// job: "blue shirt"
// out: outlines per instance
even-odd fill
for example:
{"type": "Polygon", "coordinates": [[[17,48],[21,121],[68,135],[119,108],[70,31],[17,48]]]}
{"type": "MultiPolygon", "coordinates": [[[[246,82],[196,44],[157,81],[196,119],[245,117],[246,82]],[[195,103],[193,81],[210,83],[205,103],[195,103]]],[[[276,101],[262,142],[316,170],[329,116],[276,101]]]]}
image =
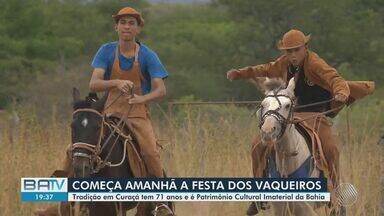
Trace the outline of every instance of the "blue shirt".
{"type": "MultiPolygon", "coordinates": [[[[146,46],[140,43],[140,48],[138,56],[139,63],[142,75],[145,79],[141,81],[143,94],[148,94],[151,90],[151,79],[156,78],[164,78],[168,77],[168,73],[155,52],[146,46]]],[[[92,67],[97,68],[102,68],[105,70],[104,79],[109,81],[112,71],[111,72],[114,61],[115,55],[115,50],[117,46],[117,42],[111,42],[105,44],[100,47],[94,58],[92,62],[92,67]]],[[[132,68],[134,60],[134,57],[128,58],[119,53],[120,67],[123,70],[128,70],[132,68]]]]}

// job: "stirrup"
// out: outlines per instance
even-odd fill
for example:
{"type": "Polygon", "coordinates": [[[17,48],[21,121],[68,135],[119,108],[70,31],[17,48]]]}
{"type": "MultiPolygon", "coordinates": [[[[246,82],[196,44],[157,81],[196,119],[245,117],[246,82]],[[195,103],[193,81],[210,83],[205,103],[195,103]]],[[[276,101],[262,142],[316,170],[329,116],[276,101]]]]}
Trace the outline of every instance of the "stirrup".
{"type": "MultiPolygon", "coordinates": [[[[174,216],[174,215],[173,211],[169,208],[169,206],[163,203],[156,205],[155,209],[152,212],[153,215],[155,216],[159,216],[158,213],[162,211],[161,209],[165,209],[167,211],[164,216],[174,216]]],[[[159,215],[162,216],[164,215],[162,214],[159,215]]]]}

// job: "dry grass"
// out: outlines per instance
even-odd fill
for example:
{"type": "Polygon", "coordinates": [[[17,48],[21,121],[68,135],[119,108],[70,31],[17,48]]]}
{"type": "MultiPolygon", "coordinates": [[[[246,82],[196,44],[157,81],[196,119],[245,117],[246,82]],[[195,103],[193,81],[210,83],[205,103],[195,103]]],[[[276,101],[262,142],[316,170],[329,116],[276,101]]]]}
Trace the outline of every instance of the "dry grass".
{"type": "MultiPolygon", "coordinates": [[[[218,177],[251,177],[251,171],[250,150],[252,137],[258,132],[256,118],[249,118],[249,111],[243,108],[229,107],[212,107],[193,108],[189,107],[180,108],[175,115],[171,123],[165,120],[159,121],[154,118],[154,124],[164,147],[162,158],[170,176],[190,177],[195,176],[218,177]]],[[[45,123],[38,121],[36,116],[30,110],[20,114],[21,120],[16,129],[10,124],[7,115],[0,116],[1,129],[0,148],[0,215],[31,215],[37,204],[21,203],[20,198],[20,178],[30,176],[47,176],[54,170],[60,167],[66,148],[70,141],[70,137],[68,119],[64,121],[57,120],[55,112],[45,123]]],[[[349,112],[350,126],[350,137],[347,132],[346,114],[345,110],[336,121],[336,126],[341,138],[341,166],[343,170],[343,181],[353,183],[359,192],[358,202],[347,210],[350,215],[363,215],[376,216],[380,215],[379,211],[383,187],[380,182],[383,147],[376,144],[383,127],[383,114],[379,115],[380,105],[375,104],[369,107],[356,107],[349,112]]],[[[243,215],[249,203],[241,202],[201,202],[199,203],[177,203],[177,215],[243,215]]],[[[267,211],[260,215],[270,215],[272,211],[267,211]]]]}

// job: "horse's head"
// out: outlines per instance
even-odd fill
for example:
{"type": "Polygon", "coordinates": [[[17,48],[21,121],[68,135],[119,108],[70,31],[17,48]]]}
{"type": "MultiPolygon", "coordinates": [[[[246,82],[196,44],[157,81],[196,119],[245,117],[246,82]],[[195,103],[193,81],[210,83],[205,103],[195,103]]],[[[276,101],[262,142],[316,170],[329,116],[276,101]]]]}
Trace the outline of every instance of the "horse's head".
{"type": "Polygon", "coordinates": [[[282,80],[272,79],[265,80],[264,87],[266,97],[264,99],[261,103],[260,108],[257,113],[259,117],[259,127],[261,131],[261,135],[262,141],[267,142],[275,142],[280,139],[283,135],[286,129],[287,125],[291,119],[293,114],[294,98],[294,94],[295,82],[293,78],[289,81],[287,88],[282,80]]]}
{"type": "Polygon", "coordinates": [[[93,168],[95,155],[102,135],[103,116],[101,113],[103,109],[106,97],[105,95],[100,101],[95,93],[89,93],[85,100],[80,100],[80,92],[75,88],[73,90],[73,119],[71,124],[72,144],[72,153],[74,173],[75,177],[89,177],[93,168]]]}

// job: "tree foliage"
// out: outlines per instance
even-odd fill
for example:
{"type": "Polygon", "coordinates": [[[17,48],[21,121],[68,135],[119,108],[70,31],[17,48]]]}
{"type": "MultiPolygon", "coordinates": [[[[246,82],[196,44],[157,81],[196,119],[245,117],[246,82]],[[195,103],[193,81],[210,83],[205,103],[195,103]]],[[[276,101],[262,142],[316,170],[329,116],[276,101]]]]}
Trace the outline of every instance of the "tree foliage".
{"type": "MultiPolygon", "coordinates": [[[[116,34],[113,28],[114,23],[111,17],[120,8],[127,5],[135,7],[142,11],[146,22],[140,40],[156,51],[171,74],[167,82],[170,99],[177,99],[187,95],[192,95],[196,98],[209,100],[228,99],[255,99],[257,90],[243,82],[228,82],[225,77],[225,72],[229,69],[271,61],[280,54],[275,45],[285,32],[292,28],[297,28],[312,36],[310,47],[337,69],[346,79],[368,79],[383,83],[382,69],[384,65],[384,39],[383,30],[384,10],[383,2],[378,0],[341,0],[337,1],[277,0],[262,1],[246,0],[217,0],[209,4],[151,4],[143,0],[129,1],[101,0],[0,0],[0,107],[5,107],[13,98],[23,100],[31,95],[30,86],[36,84],[36,80],[41,79],[40,85],[47,81],[44,77],[66,78],[60,73],[80,73],[90,75],[91,68],[81,72],[79,65],[89,64],[98,47],[106,42],[116,40],[116,34]]],[[[59,93],[56,88],[46,94],[59,93]]],[[[69,91],[72,86],[61,86],[69,91]]]]}

